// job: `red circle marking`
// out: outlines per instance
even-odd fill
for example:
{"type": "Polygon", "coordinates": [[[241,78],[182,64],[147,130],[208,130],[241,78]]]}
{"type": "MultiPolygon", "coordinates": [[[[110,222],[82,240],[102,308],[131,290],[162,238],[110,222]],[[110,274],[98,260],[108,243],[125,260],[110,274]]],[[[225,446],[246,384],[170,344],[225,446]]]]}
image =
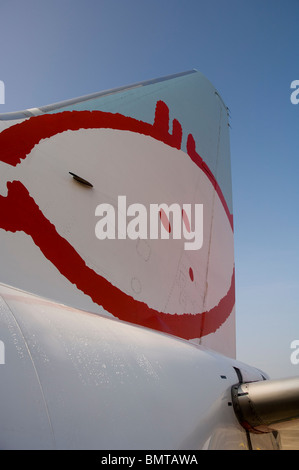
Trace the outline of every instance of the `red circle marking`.
{"type": "Polygon", "coordinates": [[[165,229],[168,233],[171,233],[171,225],[169,220],[163,208],[161,208],[159,212],[160,218],[163,225],[165,229]]]}
{"type": "Polygon", "coordinates": [[[182,209],[182,218],[185,225],[187,231],[190,233],[191,229],[189,220],[187,215],[184,209],[182,209]]]}
{"type": "MultiPolygon", "coordinates": [[[[226,295],[209,311],[197,313],[170,314],[150,308],[146,303],[138,301],[113,285],[106,279],[89,268],[71,244],[58,234],[55,226],[43,214],[25,186],[19,181],[7,182],[8,193],[6,197],[0,196],[0,228],[10,232],[22,231],[31,236],[46,258],[51,261],[60,273],[95,302],[120,319],[188,339],[197,338],[216,331],[229,316],[235,303],[235,276],[233,268],[230,287],[226,295]],[[58,254],[64,252],[64,257],[58,254]]],[[[45,114],[31,117],[0,132],[0,161],[15,166],[28,156],[33,148],[42,140],[68,130],[103,128],[127,130],[152,137],[174,148],[181,149],[182,129],[178,121],[173,120],[173,133],[169,134],[169,110],[165,103],[158,101],[156,108],[155,120],[153,125],[122,115],[96,111],[67,111],[54,114],[45,114]]],[[[191,159],[208,177],[218,195],[233,229],[232,217],[218,183],[202,158],[197,154],[193,137],[190,133],[187,140],[187,153],[191,159]]]]}

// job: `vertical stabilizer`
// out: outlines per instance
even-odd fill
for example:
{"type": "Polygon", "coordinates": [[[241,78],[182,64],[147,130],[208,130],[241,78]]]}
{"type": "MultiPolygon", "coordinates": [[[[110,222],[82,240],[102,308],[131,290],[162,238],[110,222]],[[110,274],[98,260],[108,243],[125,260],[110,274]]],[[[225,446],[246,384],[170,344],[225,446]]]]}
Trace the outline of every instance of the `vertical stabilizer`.
{"type": "Polygon", "coordinates": [[[233,226],[228,118],[227,108],[211,83],[199,72],[191,71],[65,102],[0,116],[0,281],[74,307],[105,315],[194,341],[231,356],[235,356],[235,331],[234,308],[235,300],[233,226]]]}

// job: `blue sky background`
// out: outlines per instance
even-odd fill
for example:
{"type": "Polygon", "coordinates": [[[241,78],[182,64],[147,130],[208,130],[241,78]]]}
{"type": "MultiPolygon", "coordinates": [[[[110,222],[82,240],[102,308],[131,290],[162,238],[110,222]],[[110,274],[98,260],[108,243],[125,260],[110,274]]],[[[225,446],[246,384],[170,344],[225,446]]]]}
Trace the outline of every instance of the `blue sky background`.
{"type": "Polygon", "coordinates": [[[299,80],[299,0],[0,0],[0,79],[5,83],[5,104],[0,104],[0,113],[36,107],[87,94],[195,68],[203,73],[220,92],[231,113],[231,147],[235,233],[236,291],[237,321],[237,358],[263,369],[274,378],[299,374],[299,365],[292,365],[290,343],[299,337],[299,229],[298,216],[299,194],[299,105],[293,105],[290,100],[292,80],[299,80]]]}

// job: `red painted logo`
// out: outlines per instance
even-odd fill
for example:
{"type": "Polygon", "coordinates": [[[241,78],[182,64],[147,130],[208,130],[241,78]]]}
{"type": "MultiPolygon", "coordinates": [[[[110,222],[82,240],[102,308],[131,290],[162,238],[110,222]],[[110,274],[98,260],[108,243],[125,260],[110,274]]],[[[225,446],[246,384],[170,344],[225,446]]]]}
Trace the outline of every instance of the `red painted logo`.
{"type": "MultiPolygon", "coordinates": [[[[172,334],[187,339],[198,338],[216,331],[229,316],[235,304],[235,276],[233,271],[229,290],[216,306],[205,312],[194,314],[172,314],[161,312],[151,308],[145,303],[135,299],[113,285],[106,279],[88,267],[84,261],[70,243],[58,234],[55,226],[43,214],[25,186],[19,180],[7,183],[8,193],[6,197],[0,196],[0,228],[12,232],[21,231],[29,235],[47,259],[51,261],[61,274],[99,305],[119,319],[172,334]]],[[[177,149],[181,149],[182,129],[177,119],[173,121],[172,133],[169,132],[169,111],[164,102],[158,101],[156,108],[155,120],[153,125],[123,115],[97,111],[67,111],[55,114],[47,114],[32,117],[3,131],[0,136],[1,161],[15,167],[28,156],[33,148],[43,139],[48,138],[68,130],[91,129],[113,129],[129,131],[149,136],[177,149]]],[[[233,220],[220,187],[209,168],[196,151],[194,138],[190,133],[187,140],[187,154],[195,164],[206,174],[218,195],[233,231],[233,220]]],[[[190,280],[194,280],[193,271],[191,267],[189,272],[190,280]]]]}

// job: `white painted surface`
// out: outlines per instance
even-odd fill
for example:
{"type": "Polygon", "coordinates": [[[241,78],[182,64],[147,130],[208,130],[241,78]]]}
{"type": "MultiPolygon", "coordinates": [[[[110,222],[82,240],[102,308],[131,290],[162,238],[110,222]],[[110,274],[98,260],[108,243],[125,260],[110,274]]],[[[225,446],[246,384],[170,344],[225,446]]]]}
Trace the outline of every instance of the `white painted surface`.
{"type": "Polygon", "coordinates": [[[236,420],[233,409],[230,405],[230,386],[238,381],[233,366],[244,367],[244,373],[255,379],[261,379],[260,372],[183,340],[101,316],[82,312],[0,285],[0,325],[1,336],[6,348],[6,364],[0,367],[0,449],[40,448],[63,449],[169,449],[235,448],[247,446],[245,433],[236,420]]]}

